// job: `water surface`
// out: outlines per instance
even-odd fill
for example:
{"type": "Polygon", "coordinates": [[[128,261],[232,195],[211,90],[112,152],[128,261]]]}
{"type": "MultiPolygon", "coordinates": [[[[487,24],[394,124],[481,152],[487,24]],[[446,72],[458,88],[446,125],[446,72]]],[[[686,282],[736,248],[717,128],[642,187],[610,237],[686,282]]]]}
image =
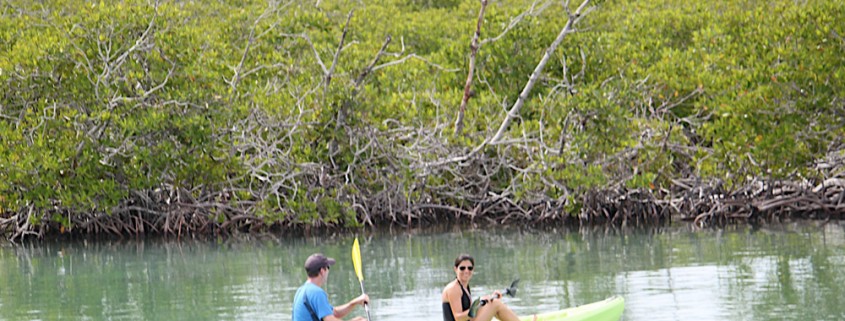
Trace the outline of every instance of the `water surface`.
{"type": "MultiPolygon", "coordinates": [[[[686,225],[646,230],[595,229],[530,231],[500,228],[486,231],[457,228],[445,231],[408,230],[359,234],[366,287],[370,296],[373,321],[440,320],[440,290],[455,276],[451,268],[454,258],[463,251],[476,257],[476,270],[472,283],[474,296],[506,287],[514,278],[521,278],[518,296],[506,301],[519,314],[531,314],[579,305],[619,295],[627,299],[623,320],[845,320],[845,309],[840,299],[845,296],[845,228],[838,224],[803,223],[771,226],[766,228],[736,227],[723,230],[693,230],[686,225]]],[[[291,299],[297,287],[305,281],[304,258],[317,250],[337,259],[326,287],[332,302],[339,305],[361,293],[351,262],[351,246],[354,235],[297,238],[269,237],[203,241],[135,241],[40,243],[0,246],[0,320],[290,320],[291,299]]],[[[361,308],[352,315],[363,315],[361,308]]]]}

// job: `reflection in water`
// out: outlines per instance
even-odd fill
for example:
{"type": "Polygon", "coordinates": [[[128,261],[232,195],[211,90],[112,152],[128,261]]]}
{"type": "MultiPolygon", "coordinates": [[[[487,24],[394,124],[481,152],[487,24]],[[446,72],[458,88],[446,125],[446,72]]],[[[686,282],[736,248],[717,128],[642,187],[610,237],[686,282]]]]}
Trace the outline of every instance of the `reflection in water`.
{"type": "MultiPolygon", "coordinates": [[[[521,278],[519,296],[507,301],[518,314],[529,314],[570,307],[622,294],[627,301],[624,320],[845,320],[845,309],[839,301],[845,292],[845,234],[841,225],[828,224],[823,227],[795,224],[756,229],[739,227],[723,230],[692,231],[689,227],[672,227],[640,231],[597,228],[577,230],[528,231],[501,229],[495,233],[469,230],[387,232],[361,235],[362,262],[374,320],[436,320],[440,318],[440,289],[455,276],[450,268],[456,255],[465,251],[477,258],[473,292],[476,296],[506,287],[514,278],[521,278]]],[[[290,302],[296,289],[305,279],[302,265],[306,256],[319,251],[337,259],[327,286],[331,302],[344,303],[360,293],[350,258],[352,235],[295,239],[261,238],[203,242],[198,241],[176,242],[154,241],[46,243],[0,247],[0,320],[69,319],[176,320],[290,320],[290,302]]]]}
{"type": "Polygon", "coordinates": [[[731,319],[729,308],[723,307],[724,300],[731,301],[730,297],[723,296],[726,285],[722,283],[723,279],[730,278],[729,273],[723,268],[718,268],[714,266],[693,266],[649,271],[636,271],[619,274],[617,283],[628,293],[638,294],[627,297],[626,306],[626,312],[629,318],[637,320],[720,320],[731,319]]]}

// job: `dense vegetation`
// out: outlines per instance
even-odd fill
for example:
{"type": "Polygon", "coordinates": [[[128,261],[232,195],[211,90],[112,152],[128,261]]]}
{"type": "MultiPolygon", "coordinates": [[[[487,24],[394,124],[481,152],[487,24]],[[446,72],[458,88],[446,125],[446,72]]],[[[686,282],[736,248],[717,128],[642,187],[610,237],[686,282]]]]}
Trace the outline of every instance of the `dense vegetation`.
{"type": "Polygon", "coordinates": [[[735,212],[745,205],[714,210],[710,195],[760,197],[781,201],[785,193],[809,203],[755,204],[743,217],[785,209],[842,214],[845,102],[845,7],[833,0],[657,1],[610,0],[560,5],[561,1],[385,0],[374,3],[355,1],[49,1],[3,0],[0,7],[0,233],[12,239],[58,231],[173,234],[289,227],[413,224],[457,218],[502,222],[551,222],[640,219],[680,212],[688,216],[735,212]],[[508,120],[503,136],[496,130],[508,120]]]}

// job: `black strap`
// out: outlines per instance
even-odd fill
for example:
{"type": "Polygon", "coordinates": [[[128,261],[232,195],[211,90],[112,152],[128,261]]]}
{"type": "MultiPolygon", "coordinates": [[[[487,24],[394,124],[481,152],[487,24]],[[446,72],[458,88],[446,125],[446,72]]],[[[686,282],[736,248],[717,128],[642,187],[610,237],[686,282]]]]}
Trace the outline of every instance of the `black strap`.
{"type": "Polygon", "coordinates": [[[460,280],[456,278],[457,283],[461,286],[462,293],[464,293],[471,297],[471,290],[467,284],[466,289],[465,291],[463,285],[460,281],[460,280]]]}
{"type": "Polygon", "coordinates": [[[308,296],[306,295],[304,295],[304,304],[305,306],[308,310],[311,315],[313,321],[321,321],[316,314],[313,309],[308,300],[308,296]]]}

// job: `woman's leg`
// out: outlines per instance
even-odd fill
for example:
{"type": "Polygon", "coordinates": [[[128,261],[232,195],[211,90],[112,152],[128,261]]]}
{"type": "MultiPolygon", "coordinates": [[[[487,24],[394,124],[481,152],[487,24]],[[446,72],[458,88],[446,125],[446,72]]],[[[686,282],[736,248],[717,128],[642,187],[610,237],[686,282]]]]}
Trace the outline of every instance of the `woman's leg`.
{"type": "Polygon", "coordinates": [[[498,319],[502,321],[517,321],[519,320],[515,313],[506,305],[502,302],[501,298],[487,303],[486,305],[479,308],[476,317],[472,321],[490,321],[494,316],[498,319]]]}

